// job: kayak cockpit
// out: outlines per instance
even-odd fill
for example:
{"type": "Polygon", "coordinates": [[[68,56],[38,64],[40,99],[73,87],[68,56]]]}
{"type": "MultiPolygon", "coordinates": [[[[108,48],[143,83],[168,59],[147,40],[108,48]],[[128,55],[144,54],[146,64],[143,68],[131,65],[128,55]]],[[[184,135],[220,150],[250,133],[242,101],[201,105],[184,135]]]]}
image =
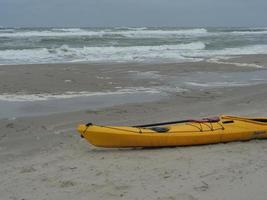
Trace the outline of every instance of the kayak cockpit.
{"type": "Polygon", "coordinates": [[[254,118],[250,119],[250,120],[258,122],[267,123],[267,118],[254,118]]]}
{"type": "Polygon", "coordinates": [[[170,129],[166,127],[153,127],[149,128],[149,129],[154,131],[158,133],[165,133],[169,131],[170,129]]]}

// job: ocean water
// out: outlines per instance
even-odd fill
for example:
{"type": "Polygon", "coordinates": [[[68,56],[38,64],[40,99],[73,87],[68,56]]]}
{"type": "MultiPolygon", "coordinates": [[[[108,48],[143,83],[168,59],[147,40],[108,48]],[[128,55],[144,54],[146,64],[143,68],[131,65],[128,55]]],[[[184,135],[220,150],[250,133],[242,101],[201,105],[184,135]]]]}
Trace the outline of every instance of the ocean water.
{"type": "Polygon", "coordinates": [[[153,87],[132,87],[128,88],[121,86],[113,90],[96,92],[88,91],[77,92],[73,91],[67,91],[63,93],[57,92],[56,94],[40,93],[35,94],[26,90],[13,93],[0,93],[0,118],[38,115],[72,111],[86,108],[92,110],[105,107],[127,103],[146,102],[167,98],[170,94],[182,92],[190,92],[196,89],[239,87],[267,83],[267,71],[265,67],[250,63],[232,63],[228,60],[219,60],[223,58],[229,58],[236,55],[257,54],[267,54],[267,28],[153,28],[141,27],[135,28],[123,27],[115,28],[0,28],[0,65],[48,63],[69,63],[73,62],[90,63],[122,62],[152,63],[185,62],[194,62],[204,60],[213,63],[228,63],[238,67],[247,66],[257,69],[246,72],[189,72],[167,77],[156,71],[145,72],[141,71],[128,71],[125,76],[133,80],[145,79],[149,81],[160,78],[165,84],[153,87]]]}
{"type": "Polygon", "coordinates": [[[45,63],[87,62],[95,63],[104,62],[143,62],[147,63],[160,62],[191,62],[214,58],[221,56],[230,56],[250,54],[267,54],[267,28],[154,28],[140,27],[136,28],[124,27],[118,27],[116,28],[0,28],[0,64],[22,64],[45,63]]]}

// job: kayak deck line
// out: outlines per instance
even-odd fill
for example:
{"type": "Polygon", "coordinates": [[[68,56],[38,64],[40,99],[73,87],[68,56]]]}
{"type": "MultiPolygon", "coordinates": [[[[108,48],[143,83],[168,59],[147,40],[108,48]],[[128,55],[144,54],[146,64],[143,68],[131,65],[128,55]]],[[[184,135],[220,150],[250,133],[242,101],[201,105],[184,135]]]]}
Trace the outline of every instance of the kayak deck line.
{"type": "MultiPolygon", "coordinates": [[[[142,128],[143,127],[135,126],[130,126],[137,129],[138,131],[129,130],[124,128],[123,126],[119,128],[117,127],[111,126],[97,125],[93,125],[96,126],[111,129],[121,131],[123,131],[137,133],[141,134],[142,133],[147,133],[147,132],[143,130],[153,130],[158,133],[166,133],[164,132],[172,133],[176,133],[180,131],[176,131],[175,132],[169,131],[170,129],[164,126],[164,127],[151,126],[142,128]],[[159,128],[164,128],[167,130],[165,131],[159,131],[158,132],[159,128]]],[[[191,121],[185,120],[189,122],[182,122],[186,124],[197,128],[196,132],[204,132],[203,125],[207,126],[210,130],[210,131],[223,130],[225,130],[224,129],[223,125],[217,122],[207,122],[191,121]],[[216,123],[220,125],[220,127],[216,129],[213,128],[215,127],[211,124],[213,123],[216,123]]],[[[88,127],[94,124],[90,123],[90,125],[85,125],[88,127]]],[[[84,130],[84,131],[85,132],[87,129],[84,130]]],[[[183,131],[181,131],[181,132],[185,132],[183,131]]]]}
{"type": "Polygon", "coordinates": [[[217,117],[204,118],[200,119],[194,119],[184,120],[176,121],[164,122],[149,124],[142,125],[132,126],[135,127],[141,127],[139,128],[146,127],[159,126],[163,125],[176,124],[180,123],[193,122],[219,122],[220,118],[219,120],[219,117],[215,116],[217,117]]]}

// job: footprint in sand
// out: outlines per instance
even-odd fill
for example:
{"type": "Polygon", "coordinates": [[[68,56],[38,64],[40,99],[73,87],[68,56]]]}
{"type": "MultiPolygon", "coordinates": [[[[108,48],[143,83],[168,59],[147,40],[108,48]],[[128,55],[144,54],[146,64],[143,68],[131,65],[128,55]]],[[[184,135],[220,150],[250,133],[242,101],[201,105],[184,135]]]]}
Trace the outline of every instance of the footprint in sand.
{"type": "Polygon", "coordinates": [[[189,194],[183,193],[179,193],[181,194],[172,195],[165,197],[159,197],[156,199],[161,200],[175,200],[179,199],[184,200],[196,200],[198,199],[193,196],[189,194]]]}
{"type": "Polygon", "coordinates": [[[202,184],[200,186],[196,186],[193,188],[197,191],[207,191],[209,188],[209,186],[206,182],[202,181],[202,184]]]}
{"type": "Polygon", "coordinates": [[[30,167],[23,167],[20,172],[21,173],[31,173],[37,171],[33,166],[28,166],[30,167]]]}
{"type": "Polygon", "coordinates": [[[68,180],[64,181],[60,181],[60,186],[61,188],[72,187],[76,185],[76,183],[72,181],[68,180]]]}

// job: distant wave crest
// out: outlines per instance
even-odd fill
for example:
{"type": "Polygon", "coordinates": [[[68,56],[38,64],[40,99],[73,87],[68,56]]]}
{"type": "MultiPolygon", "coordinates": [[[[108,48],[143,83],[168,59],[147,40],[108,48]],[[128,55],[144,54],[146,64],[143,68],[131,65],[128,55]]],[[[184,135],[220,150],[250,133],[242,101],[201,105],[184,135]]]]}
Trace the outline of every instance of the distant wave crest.
{"type": "Polygon", "coordinates": [[[54,28],[50,30],[27,30],[29,31],[22,30],[18,30],[15,32],[5,32],[1,31],[0,33],[0,37],[59,37],[78,36],[101,37],[111,35],[109,36],[116,35],[120,35],[123,37],[134,37],[138,38],[149,37],[162,37],[178,35],[196,35],[203,34],[207,33],[207,30],[203,28],[189,29],[169,30],[155,29],[148,29],[144,27],[140,27],[142,28],[122,28],[118,29],[92,30],[77,28],[54,28]]]}

